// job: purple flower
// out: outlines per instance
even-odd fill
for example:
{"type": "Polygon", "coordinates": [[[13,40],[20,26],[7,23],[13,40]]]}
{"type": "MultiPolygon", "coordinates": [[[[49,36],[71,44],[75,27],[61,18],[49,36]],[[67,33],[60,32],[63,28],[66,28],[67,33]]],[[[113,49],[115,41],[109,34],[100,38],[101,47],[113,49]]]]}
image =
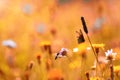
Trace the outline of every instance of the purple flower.
{"type": "Polygon", "coordinates": [[[68,53],[68,49],[64,48],[62,48],[55,56],[55,61],[57,58],[66,57],[68,53]]]}
{"type": "Polygon", "coordinates": [[[66,56],[68,51],[68,49],[64,48],[62,48],[59,53],[59,55],[66,56]]]}

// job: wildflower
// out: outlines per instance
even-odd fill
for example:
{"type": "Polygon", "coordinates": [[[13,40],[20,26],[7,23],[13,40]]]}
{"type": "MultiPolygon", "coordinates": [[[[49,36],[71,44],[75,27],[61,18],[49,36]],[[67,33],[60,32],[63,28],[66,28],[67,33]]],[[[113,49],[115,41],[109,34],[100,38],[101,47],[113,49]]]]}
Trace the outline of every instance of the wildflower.
{"type": "Polygon", "coordinates": [[[30,61],[27,67],[27,70],[31,70],[34,64],[34,61],[30,61]]]}
{"type": "MultiPolygon", "coordinates": [[[[52,44],[48,41],[43,41],[38,44],[41,46],[47,46],[52,44]]],[[[45,49],[46,49],[46,48],[45,47],[45,49]]]]}
{"type": "MultiPolygon", "coordinates": [[[[104,49],[105,44],[101,43],[102,44],[92,44],[92,45],[94,48],[96,53],[98,54],[99,52],[100,47],[102,49],[104,49]]],[[[92,48],[88,47],[86,48],[89,50],[92,48]]]]}
{"type": "Polygon", "coordinates": [[[73,48],[73,52],[76,53],[77,53],[84,58],[86,57],[86,53],[87,45],[85,43],[81,43],[83,44],[79,44],[76,48],[73,48]]]}
{"type": "Polygon", "coordinates": [[[105,52],[105,54],[108,60],[115,60],[116,54],[118,53],[113,53],[113,52],[112,48],[111,50],[107,50],[107,52],[105,52]]]}
{"type": "Polygon", "coordinates": [[[10,40],[4,40],[2,43],[3,46],[6,46],[10,48],[15,48],[16,47],[16,43],[12,40],[8,39],[10,40]]]}
{"type": "Polygon", "coordinates": [[[48,45],[49,46],[52,44],[48,41],[42,41],[41,43],[40,41],[40,45],[39,43],[40,47],[43,47],[45,51],[46,50],[48,49],[48,45]]]}
{"type": "Polygon", "coordinates": [[[36,56],[38,64],[42,63],[41,62],[41,55],[39,54],[36,56]]]}
{"type": "Polygon", "coordinates": [[[99,49],[102,48],[103,50],[105,45],[103,44],[92,44],[92,45],[94,48],[96,53],[98,54],[99,53],[99,49]]]}
{"type": "Polygon", "coordinates": [[[109,50],[106,52],[105,53],[108,60],[110,60],[111,63],[110,68],[110,74],[111,80],[114,80],[114,70],[112,60],[116,60],[115,59],[117,53],[113,53],[113,52],[112,48],[111,50],[109,50]]]}
{"type": "Polygon", "coordinates": [[[80,52],[78,53],[85,52],[87,48],[87,45],[84,43],[80,44],[76,47],[74,48],[73,49],[74,54],[75,53],[80,52]]]}
{"type": "Polygon", "coordinates": [[[64,48],[62,48],[59,53],[59,55],[66,56],[68,51],[68,49],[64,48]]]}
{"type": "Polygon", "coordinates": [[[25,73],[24,71],[24,76],[26,80],[29,80],[31,72],[32,67],[33,69],[34,61],[30,61],[26,68],[25,73]]]}
{"type": "Polygon", "coordinates": [[[15,61],[16,59],[14,53],[14,48],[16,48],[16,43],[12,40],[8,39],[10,40],[4,40],[2,43],[2,45],[6,47],[4,51],[4,56],[10,68],[11,66],[12,68],[15,67],[15,61]]]}
{"type": "Polygon", "coordinates": [[[104,49],[105,44],[101,43],[102,44],[93,44],[91,45],[95,48],[100,48],[104,49]]]}
{"type": "Polygon", "coordinates": [[[64,57],[66,57],[68,52],[68,49],[64,48],[63,48],[56,54],[55,58],[56,60],[59,56],[59,58],[64,57]]]}
{"type": "Polygon", "coordinates": [[[51,43],[48,41],[42,41],[44,42],[40,42],[40,46],[43,48],[41,49],[47,51],[48,49],[48,53],[51,55],[52,54],[51,43]]]}

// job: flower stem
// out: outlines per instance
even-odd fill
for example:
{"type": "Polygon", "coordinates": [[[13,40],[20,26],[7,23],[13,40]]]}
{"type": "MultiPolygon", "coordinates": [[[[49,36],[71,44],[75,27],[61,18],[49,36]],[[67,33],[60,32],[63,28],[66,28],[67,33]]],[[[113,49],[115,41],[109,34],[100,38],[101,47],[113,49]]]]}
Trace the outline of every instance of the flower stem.
{"type": "MultiPolygon", "coordinates": [[[[90,44],[95,57],[97,62],[100,69],[101,71],[101,68],[99,62],[98,57],[95,51],[93,45],[92,47],[92,43],[88,34],[86,34],[90,44]]],[[[97,75],[97,71],[96,69],[96,73],[97,75]]],[[[97,68],[97,65],[96,66],[97,68]]]]}
{"type": "Polygon", "coordinates": [[[90,77],[88,72],[86,72],[86,76],[87,80],[90,80],[90,77]]]}
{"type": "Polygon", "coordinates": [[[113,62],[114,61],[110,60],[111,64],[110,65],[110,72],[111,74],[110,73],[111,80],[114,80],[114,73],[113,62]]]}
{"type": "Polygon", "coordinates": [[[95,56],[97,62],[99,65],[98,57],[92,45],[92,43],[88,35],[89,34],[86,34],[91,46],[93,52],[95,56]]]}

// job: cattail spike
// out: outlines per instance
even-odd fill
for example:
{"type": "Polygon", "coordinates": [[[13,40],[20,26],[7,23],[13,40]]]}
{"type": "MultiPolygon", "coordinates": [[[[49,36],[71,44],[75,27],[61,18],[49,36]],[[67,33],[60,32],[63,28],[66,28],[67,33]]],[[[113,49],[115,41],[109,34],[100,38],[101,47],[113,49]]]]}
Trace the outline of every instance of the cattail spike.
{"type": "Polygon", "coordinates": [[[84,17],[81,17],[81,21],[82,21],[83,28],[86,34],[88,34],[88,31],[85,20],[84,21],[84,17]]]}

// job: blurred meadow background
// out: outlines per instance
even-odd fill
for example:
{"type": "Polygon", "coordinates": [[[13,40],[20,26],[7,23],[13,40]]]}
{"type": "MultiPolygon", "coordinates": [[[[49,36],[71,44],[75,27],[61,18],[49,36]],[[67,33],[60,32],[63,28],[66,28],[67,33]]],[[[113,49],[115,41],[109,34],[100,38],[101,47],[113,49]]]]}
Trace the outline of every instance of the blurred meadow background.
{"type": "Polygon", "coordinates": [[[116,80],[120,80],[120,38],[119,33],[120,35],[120,1],[118,0],[0,0],[0,80],[116,80]],[[97,55],[98,63],[97,62],[85,32],[84,32],[81,20],[82,15],[85,19],[88,30],[88,34],[92,43],[92,45],[95,51],[98,49],[97,55]],[[111,49],[117,54],[115,60],[106,60],[105,52],[111,49]],[[77,39],[79,35],[75,32],[80,30],[81,29],[84,36],[85,42],[78,43],[77,39]],[[58,55],[55,53],[60,53],[61,48],[68,48],[67,55],[63,55],[55,60],[55,57],[58,55]],[[112,69],[110,66],[112,63],[112,69]],[[101,67],[96,66],[97,64],[101,67]],[[114,79],[112,78],[114,74],[114,79]]]}

